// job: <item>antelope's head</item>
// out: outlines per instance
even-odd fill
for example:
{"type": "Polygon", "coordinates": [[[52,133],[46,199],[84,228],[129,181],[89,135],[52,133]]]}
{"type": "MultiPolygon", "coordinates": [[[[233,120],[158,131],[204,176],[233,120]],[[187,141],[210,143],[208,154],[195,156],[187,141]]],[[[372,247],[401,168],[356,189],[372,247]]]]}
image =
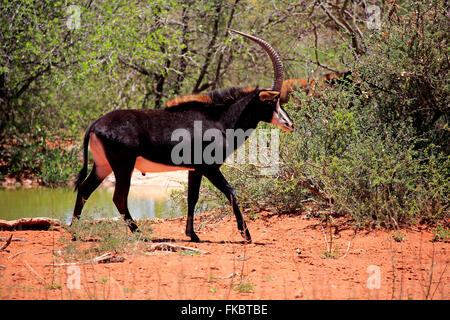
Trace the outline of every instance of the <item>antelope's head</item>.
{"type": "Polygon", "coordinates": [[[259,93],[259,99],[261,103],[258,110],[262,121],[264,121],[280,127],[284,131],[291,131],[295,128],[293,122],[287,113],[280,105],[280,97],[283,81],[283,68],[279,54],[265,41],[259,38],[235,30],[229,29],[230,31],[241,35],[259,44],[268,54],[272,61],[274,72],[274,79],[271,90],[261,89],[259,93]]]}

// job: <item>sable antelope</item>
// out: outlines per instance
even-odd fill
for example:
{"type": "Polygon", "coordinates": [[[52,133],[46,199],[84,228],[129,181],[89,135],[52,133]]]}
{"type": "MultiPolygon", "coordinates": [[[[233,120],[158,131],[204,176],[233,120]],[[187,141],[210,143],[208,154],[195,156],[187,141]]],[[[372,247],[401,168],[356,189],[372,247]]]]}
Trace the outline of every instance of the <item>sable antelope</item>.
{"type": "Polygon", "coordinates": [[[251,237],[239,208],[235,192],[219,170],[223,161],[209,164],[204,161],[195,161],[195,146],[200,146],[200,152],[206,149],[207,144],[195,130],[195,126],[200,123],[203,132],[209,129],[215,129],[222,132],[223,137],[212,142],[218,148],[224,149],[222,161],[239,146],[234,144],[231,152],[226,146],[225,130],[231,129],[254,130],[261,120],[279,126],[286,131],[293,131],[294,125],[288,115],[280,106],[279,100],[283,79],[283,69],[279,55],[267,42],[256,37],[229,29],[255,42],[265,49],[272,61],[274,72],[274,81],[271,89],[247,88],[234,87],[202,94],[196,94],[178,97],[167,102],[165,110],[118,110],[110,112],[94,121],[85,132],[83,151],[84,163],[75,184],[75,190],[78,190],[72,221],[79,218],[84,204],[90,195],[110,173],[114,172],[116,180],[113,201],[119,212],[124,218],[132,232],[140,232],[127,207],[127,198],[130,186],[131,175],[134,168],[142,172],[159,172],[179,170],[189,170],[188,179],[188,214],[185,234],[193,241],[200,241],[193,228],[195,206],[198,199],[201,182],[203,175],[230,200],[236,219],[238,228],[246,241],[251,242],[251,237]],[[173,133],[180,128],[192,138],[186,142],[194,152],[182,163],[175,163],[171,153],[178,142],[173,139],[173,133]],[[94,161],[92,170],[87,179],[88,153],[88,144],[91,149],[94,161]]]}
{"type": "Polygon", "coordinates": [[[297,89],[305,91],[308,96],[320,97],[320,95],[317,90],[318,87],[322,88],[326,85],[345,84],[351,82],[351,71],[343,73],[330,73],[325,75],[318,81],[310,79],[288,79],[284,81],[282,86],[280,98],[280,104],[283,105],[287,103],[290,100],[292,92],[297,89]]]}

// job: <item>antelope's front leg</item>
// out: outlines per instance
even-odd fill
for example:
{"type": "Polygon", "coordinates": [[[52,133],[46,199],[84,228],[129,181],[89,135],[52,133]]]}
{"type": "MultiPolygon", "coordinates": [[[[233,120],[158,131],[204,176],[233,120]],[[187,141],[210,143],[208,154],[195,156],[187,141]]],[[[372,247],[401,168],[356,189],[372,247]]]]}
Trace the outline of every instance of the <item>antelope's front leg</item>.
{"type": "Polygon", "coordinates": [[[235,191],[234,190],[222,174],[218,168],[214,168],[216,169],[210,170],[204,174],[213,184],[217,188],[229,199],[232,206],[233,212],[235,215],[238,228],[240,230],[242,237],[247,241],[245,242],[251,243],[252,241],[249,231],[243,218],[243,216],[240,210],[235,191]]]}
{"type": "Polygon", "coordinates": [[[188,180],[188,213],[186,225],[186,229],[185,234],[190,237],[192,242],[200,242],[200,240],[195,233],[193,224],[194,220],[194,212],[196,204],[198,200],[202,176],[201,174],[194,171],[189,171],[188,180]]]}

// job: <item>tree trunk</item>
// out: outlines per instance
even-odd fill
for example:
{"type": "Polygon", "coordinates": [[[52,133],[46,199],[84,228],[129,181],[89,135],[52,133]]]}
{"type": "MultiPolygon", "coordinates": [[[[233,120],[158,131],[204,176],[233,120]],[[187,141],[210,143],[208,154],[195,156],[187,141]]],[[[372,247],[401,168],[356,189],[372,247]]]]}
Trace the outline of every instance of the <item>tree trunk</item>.
{"type": "Polygon", "coordinates": [[[182,48],[180,54],[181,55],[179,68],[179,72],[177,76],[176,82],[174,86],[174,94],[179,96],[182,85],[185,78],[185,73],[187,68],[187,64],[185,56],[188,51],[188,43],[187,38],[188,28],[188,24],[189,20],[188,15],[189,3],[183,8],[182,17],[182,21],[183,25],[182,30],[182,48]]]}

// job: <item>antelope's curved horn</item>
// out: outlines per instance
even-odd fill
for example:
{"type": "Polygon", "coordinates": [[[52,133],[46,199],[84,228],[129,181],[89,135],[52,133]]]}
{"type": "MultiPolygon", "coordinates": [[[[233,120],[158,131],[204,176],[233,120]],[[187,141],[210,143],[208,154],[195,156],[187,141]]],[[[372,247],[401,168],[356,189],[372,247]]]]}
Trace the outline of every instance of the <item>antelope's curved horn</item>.
{"type": "Polygon", "coordinates": [[[271,58],[274,70],[274,81],[272,86],[272,90],[277,91],[281,91],[283,80],[283,71],[284,71],[279,54],[265,41],[261,39],[254,36],[249,35],[242,32],[227,28],[230,31],[239,34],[255,42],[261,46],[268,54],[271,58]]]}

